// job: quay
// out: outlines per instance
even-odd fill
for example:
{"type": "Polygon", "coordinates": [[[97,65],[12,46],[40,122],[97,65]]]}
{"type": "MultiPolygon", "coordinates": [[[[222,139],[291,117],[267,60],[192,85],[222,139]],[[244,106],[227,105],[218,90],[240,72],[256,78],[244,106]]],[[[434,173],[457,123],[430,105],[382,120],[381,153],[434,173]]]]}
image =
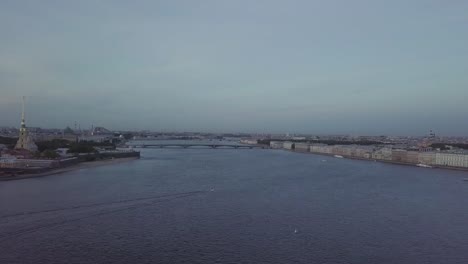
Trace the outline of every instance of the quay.
{"type": "Polygon", "coordinates": [[[463,153],[452,153],[437,151],[420,151],[397,148],[387,145],[382,146],[376,145],[363,146],[361,145],[329,145],[317,143],[282,141],[271,141],[269,146],[273,149],[282,149],[295,152],[316,154],[330,156],[338,156],[351,159],[368,160],[403,165],[410,165],[429,168],[429,167],[460,170],[468,171],[468,155],[463,153]]]}

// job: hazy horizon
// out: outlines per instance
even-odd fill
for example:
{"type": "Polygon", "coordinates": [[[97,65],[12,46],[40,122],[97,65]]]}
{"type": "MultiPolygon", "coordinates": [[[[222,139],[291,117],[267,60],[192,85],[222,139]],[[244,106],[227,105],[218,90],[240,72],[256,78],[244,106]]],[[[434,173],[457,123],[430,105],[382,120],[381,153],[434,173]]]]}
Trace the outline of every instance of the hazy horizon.
{"type": "Polygon", "coordinates": [[[0,9],[0,126],[19,126],[22,95],[27,96],[27,125],[35,127],[64,128],[78,122],[84,129],[93,125],[118,130],[190,131],[375,135],[426,135],[431,128],[439,135],[467,136],[468,60],[468,1],[374,1],[368,0],[344,1],[166,1],[1,1],[0,9]]]}

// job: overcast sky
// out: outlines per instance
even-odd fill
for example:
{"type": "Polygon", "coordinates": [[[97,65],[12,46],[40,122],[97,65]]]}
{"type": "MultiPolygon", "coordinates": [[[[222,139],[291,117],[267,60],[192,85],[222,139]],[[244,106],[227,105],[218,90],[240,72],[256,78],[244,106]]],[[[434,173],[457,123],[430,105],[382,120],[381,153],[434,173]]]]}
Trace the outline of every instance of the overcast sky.
{"type": "Polygon", "coordinates": [[[62,128],[77,121],[83,127],[102,126],[112,129],[147,129],[171,131],[249,132],[422,135],[433,129],[441,135],[468,135],[468,0],[341,0],[302,1],[246,0],[126,1],[0,0],[0,126],[19,126],[22,94],[28,96],[27,123],[31,126],[62,128]]]}

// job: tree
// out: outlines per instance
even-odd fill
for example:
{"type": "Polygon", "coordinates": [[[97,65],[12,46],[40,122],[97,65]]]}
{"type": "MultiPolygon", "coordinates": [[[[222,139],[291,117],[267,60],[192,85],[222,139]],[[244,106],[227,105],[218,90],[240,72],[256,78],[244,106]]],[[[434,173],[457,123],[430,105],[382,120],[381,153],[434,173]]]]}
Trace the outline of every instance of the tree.
{"type": "Polygon", "coordinates": [[[0,136],[0,144],[4,144],[5,145],[10,149],[12,149],[15,145],[18,140],[18,138],[4,137],[0,136]]]}
{"type": "Polygon", "coordinates": [[[58,148],[66,148],[70,146],[71,142],[67,140],[61,139],[55,139],[48,141],[44,141],[36,142],[39,151],[42,152],[46,150],[55,150],[58,148]]]}
{"type": "Polygon", "coordinates": [[[449,146],[450,146],[462,149],[468,149],[468,144],[460,143],[445,143],[442,142],[438,143],[434,143],[429,146],[435,149],[446,150],[450,149],[449,146]]]}
{"type": "Polygon", "coordinates": [[[93,153],[97,152],[94,148],[93,146],[85,144],[76,143],[71,145],[68,151],[68,153],[93,153]]]}
{"type": "Polygon", "coordinates": [[[59,155],[56,151],[48,149],[44,151],[41,154],[42,157],[49,159],[55,159],[59,157],[59,155]]]}

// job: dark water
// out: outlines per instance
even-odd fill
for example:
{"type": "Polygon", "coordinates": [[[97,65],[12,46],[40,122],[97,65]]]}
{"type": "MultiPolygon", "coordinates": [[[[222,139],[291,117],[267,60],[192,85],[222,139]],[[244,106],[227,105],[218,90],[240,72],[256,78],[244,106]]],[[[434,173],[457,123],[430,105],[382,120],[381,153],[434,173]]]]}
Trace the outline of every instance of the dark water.
{"type": "Polygon", "coordinates": [[[270,150],[144,149],[142,159],[121,164],[93,168],[52,176],[0,183],[0,263],[247,263],[468,263],[468,182],[463,181],[468,173],[452,171],[400,166],[270,150]]]}

